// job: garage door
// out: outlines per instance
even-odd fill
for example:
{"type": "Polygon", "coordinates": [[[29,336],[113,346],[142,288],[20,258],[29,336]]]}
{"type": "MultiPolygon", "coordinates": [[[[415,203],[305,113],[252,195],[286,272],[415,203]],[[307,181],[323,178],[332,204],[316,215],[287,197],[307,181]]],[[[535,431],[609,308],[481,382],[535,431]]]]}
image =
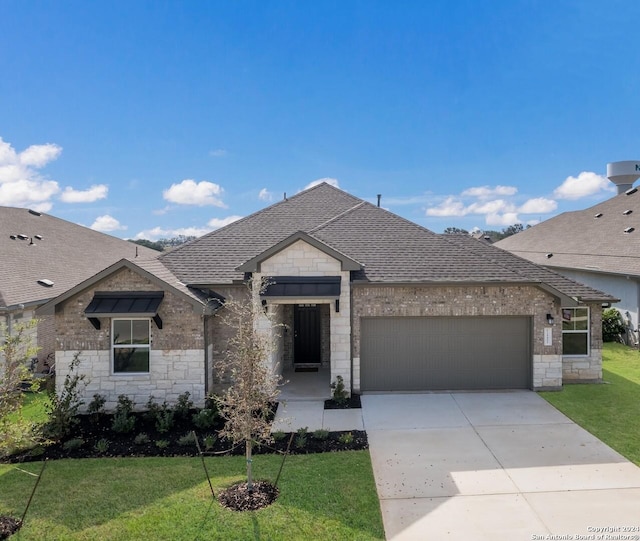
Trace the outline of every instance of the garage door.
{"type": "Polygon", "coordinates": [[[531,387],[531,323],[529,317],[393,317],[389,318],[361,318],[361,390],[368,391],[468,390],[481,389],[510,389],[531,387]]]}

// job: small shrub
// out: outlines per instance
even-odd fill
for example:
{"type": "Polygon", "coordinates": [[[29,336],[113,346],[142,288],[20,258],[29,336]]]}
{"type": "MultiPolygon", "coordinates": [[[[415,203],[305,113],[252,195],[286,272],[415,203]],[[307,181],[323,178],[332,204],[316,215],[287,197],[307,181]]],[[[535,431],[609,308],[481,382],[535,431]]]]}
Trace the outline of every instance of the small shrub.
{"type": "Polygon", "coordinates": [[[204,446],[207,451],[212,450],[215,445],[217,441],[217,435],[213,434],[208,434],[204,436],[203,441],[204,446]]]}
{"type": "Polygon", "coordinates": [[[338,439],[338,441],[342,444],[347,445],[352,444],[354,440],[354,436],[351,432],[348,432],[341,434],[338,439]]]}
{"type": "Polygon", "coordinates": [[[94,447],[96,451],[102,454],[106,453],[108,451],[110,443],[108,439],[104,438],[102,438],[96,442],[95,447],[94,447]]]}
{"type": "Polygon", "coordinates": [[[327,439],[329,435],[329,431],[325,429],[318,429],[313,432],[312,435],[314,439],[322,441],[327,439]]]}
{"type": "Polygon", "coordinates": [[[84,439],[80,438],[75,438],[68,440],[63,444],[63,448],[65,451],[69,451],[73,450],[78,449],[83,446],[85,442],[84,439]]]}
{"type": "Polygon", "coordinates": [[[155,425],[158,432],[163,433],[169,432],[173,428],[174,424],[174,412],[164,403],[162,407],[157,412],[155,425]]]}
{"type": "Polygon", "coordinates": [[[205,430],[212,427],[215,423],[217,416],[217,410],[205,408],[192,415],[192,421],[195,426],[201,430],[205,430]]]}
{"type": "Polygon", "coordinates": [[[272,434],[274,441],[281,441],[285,439],[286,435],[286,434],[284,431],[280,430],[278,431],[274,431],[272,434]]]}
{"type": "Polygon", "coordinates": [[[135,427],[136,420],[132,413],[134,405],[134,402],[125,395],[119,395],[115,413],[112,420],[112,431],[119,433],[129,433],[133,431],[135,427]]]}
{"type": "Polygon", "coordinates": [[[297,430],[297,435],[302,436],[307,436],[308,434],[308,427],[302,427],[297,430]]]}
{"type": "Polygon", "coordinates": [[[170,442],[167,440],[165,439],[155,440],[155,444],[158,449],[165,449],[169,446],[170,442]]]}
{"type": "Polygon", "coordinates": [[[134,439],[134,444],[137,445],[144,445],[148,443],[149,443],[150,439],[148,435],[146,433],[142,432],[142,433],[137,434],[135,438],[134,439]]]}
{"type": "Polygon", "coordinates": [[[626,330],[624,322],[621,313],[615,308],[610,308],[603,311],[602,316],[602,325],[603,341],[607,342],[622,341],[622,336],[626,330]]]}
{"type": "Polygon", "coordinates": [[[332,395],[333,400],[338,404],[346,404],[348,397],[348,393],[345,388],[344,381],[342,376],[338,375],[335,381],[331,383],[332,395]]]}
{"type": "Polygon", "coordinates": [[[89,404],[87,409],[88,413],[96,417],[100,415],[100,414],[104,412],[104,408],[106,401],[106,397],[102,395],[98,394],[94,394],[93,398],[89,404]]]}
{"type": "Polygon", "coordinates": [[[84,402],[81,397],[83,391],[87,384],[85,374],[79,375],[77,369],[80,363],[80,352],[76,352],[69,366],[69,371],[65,377],[62,389],[59,395],[54,391],[50,394],[50,399],[45,406],[48,417],[48,419],[43,428],[43,433],[46,437],[58,442],[71,433],[74,427],[79,421],[77,416],[79,408],[84,402]]]}
{"type": "Polygon", "coordinates": [[[177,443],[181,446],[188,446],[195,445],[196,439],[196,438],[193,432],[189,432],[179,438],[177,443]]]}
{"type": "Polygon", "coordinates": [[[308,437],[308,433],[307,428],[302,428],[298,430],[296,435],[294,439],[294,446],[299,449],[304,448],[307,444],[308,437]]]}
{"type": "Polygon", "coordinates": [[[147,421],[155,422],[157,418],[158,413],[160,409],[160,405],[153,401],[155,396],[151,395],[148,400],[145,406],[145,410],[144,417],[147,421]]]}
{"type": "Polygon", "coordinates": [[[173,410],[178,418],[183,419],[187,419],[190,411],[193,407],[193,402],[189,398],[191,393],[185,392],[178,396],[178,398],[173,410]]]}

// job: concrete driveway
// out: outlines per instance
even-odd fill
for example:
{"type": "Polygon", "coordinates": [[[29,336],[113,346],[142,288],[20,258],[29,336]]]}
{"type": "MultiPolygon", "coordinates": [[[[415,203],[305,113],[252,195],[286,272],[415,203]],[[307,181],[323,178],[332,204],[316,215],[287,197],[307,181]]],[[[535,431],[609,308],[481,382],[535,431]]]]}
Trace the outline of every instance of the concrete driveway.
{"type": "Polygon", "coordinates": [[[515,391],[510,392],[398,394],[362,395],[362,410],[387,539],[399,540],[450,539],[468,540],[599,539],[640,539],[640,469],[574,423],[533,392],[515,391]]]}

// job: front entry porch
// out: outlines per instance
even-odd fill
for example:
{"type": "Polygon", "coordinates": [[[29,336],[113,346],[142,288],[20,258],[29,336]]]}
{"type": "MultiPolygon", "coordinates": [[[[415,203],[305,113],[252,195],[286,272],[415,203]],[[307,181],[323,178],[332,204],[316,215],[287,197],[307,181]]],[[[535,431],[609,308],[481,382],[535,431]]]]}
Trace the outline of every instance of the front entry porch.
{"type": "Polygon", "coordinates": [[[302,400],[307,400],[311,401],[316,400],[325,400],[331,398],[330,377],[330,366],[319,367],[317,371],[296,371],[291,367],[284,369],[282,375],[284,383],[280,388],[279,401],[302,400]]]}

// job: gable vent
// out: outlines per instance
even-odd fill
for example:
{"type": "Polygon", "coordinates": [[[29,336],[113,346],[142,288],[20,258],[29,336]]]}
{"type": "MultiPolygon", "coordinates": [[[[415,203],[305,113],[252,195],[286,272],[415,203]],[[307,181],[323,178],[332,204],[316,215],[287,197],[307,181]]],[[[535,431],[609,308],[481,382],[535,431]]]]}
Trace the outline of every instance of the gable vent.
{"type": "Polygon", "coordinates": [[[54,282],[48,279],[39,279],[37,282],[37,283],[46,287],[52,287],[54,284],[54,282]]]}
{"type": "Polygon", "coordinates": [[[634,210],[628,209],[623,212],[623,215],[630,215],[633,211],[634,210]]]}
{"type": "Polygon", "coordinates": [[[635,187],[630,189],[626,191],[625,190],[625,195],[631,195],[637,192],[639,190],[635,187]]]}
{"type": "Polygon", "coordinates": [[[595,214],[594,218],[599,218],[603,216],[603,213],[599,213],[595,214]]]}
{"type": "Polygon", "coordinates": [[[633,227],[629,227],[624,230],[624,233],[630,233],[634,231],[636,229],[633,227]]]}

